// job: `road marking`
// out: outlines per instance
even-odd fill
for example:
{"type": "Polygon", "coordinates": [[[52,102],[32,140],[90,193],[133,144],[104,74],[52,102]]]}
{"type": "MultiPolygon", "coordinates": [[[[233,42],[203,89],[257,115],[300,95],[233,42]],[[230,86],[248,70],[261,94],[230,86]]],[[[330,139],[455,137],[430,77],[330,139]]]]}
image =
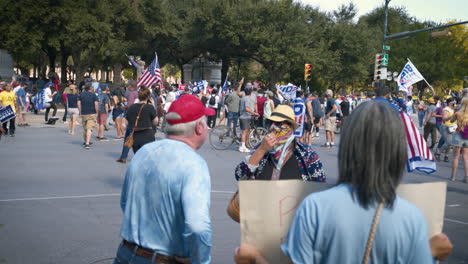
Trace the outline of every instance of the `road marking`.
{"type": "Polygon", "coordinates": [[[460,221],[450,219],[444,218],[445,221],[447,221],[461,224],[466,225],[468,225],[468,223],[460,221]]]}
{"type": "Polygon", "coordinates": [[[451,205],[446,206],[448,207],[458,207],[461,205],[457,204],[453,204],[451,205]]]}
{"type": "MultiPolygon", "coordinates": [[[[50,197],[29,198],[25,198],[7,199],[0,200],[0,202],[5,202],[24,201],[36,201],[45,200],[66,199],[75,199],[84,198],[103,197],[116,196],[120,196],[120,193],[111,193],[109,194],[99,194],[91,195],[71,196],[50,197]]],[[[214,193],[218,193],[233,194],[236,192],[230,191],[219,191],[215,190],[211,192],[214,193]]]]}

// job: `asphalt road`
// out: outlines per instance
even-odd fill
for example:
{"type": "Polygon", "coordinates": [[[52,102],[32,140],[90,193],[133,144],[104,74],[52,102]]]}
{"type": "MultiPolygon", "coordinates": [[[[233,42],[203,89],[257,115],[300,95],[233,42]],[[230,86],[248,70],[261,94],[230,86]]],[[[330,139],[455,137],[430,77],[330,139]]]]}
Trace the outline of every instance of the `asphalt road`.
{"type": "MultiPolygon", "coordinates": [[[[61,123],[51,127],[37,121],[27,128],[18,128],[15,138],[3,137],[0,141],[0,262],[12,264],[34,263],[52,264],[59,263],[113,263],[106,258],[113,258],[120,240],[119,233],[122,215],[119,205],[120,193],[125,171],[127,165],[115,162],[121,151],[123,141],[95,142],[90,151],[82,148],[81,126],[76,135],[68,135],[66,125],[61,123]]],[[[208,162],[212,179],[212,207],[211,211],[213,234],[213,244],[212,253],[213,263],[232,263],[232,254],[235,247],[239,245],[239,225],[231,220],[225,213],[226,206],[232,194],[238,188],[234,179],[234,168],[244,156],[234,148],[222,151],[215,150],[207,143],[198,151],[208,162]]],[[[461,162],[457,181],[448,183],[444,229],[454,244],[454,252],[446,263],[468,263],[467,237],[468,233],[468,184],[461,182],[463,175],[461,162]]],[[[325,168],[329,183],[335,183],[337,178],[337,148],[327,149],[317,147],[324,142],[322,133],[321,138],[313,142],[325,168]]],[[[430,175],[415,173],[405,175],[404,182],[417,182],[444,181],[449,177],[451,164],[440,162],[436,173],[430,175]]],[[[105,134],[110,138],[116,137],[114,128],[105,134]]],[[[164,137],[159,132],[158,137],[164,137]]]]}

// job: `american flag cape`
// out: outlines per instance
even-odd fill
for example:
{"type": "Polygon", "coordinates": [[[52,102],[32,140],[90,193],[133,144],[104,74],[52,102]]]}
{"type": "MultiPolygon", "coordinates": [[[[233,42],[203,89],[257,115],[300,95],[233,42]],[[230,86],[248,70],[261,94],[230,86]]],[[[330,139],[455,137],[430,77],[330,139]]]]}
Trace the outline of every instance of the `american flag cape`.
{"type": "Polygon", "coordinates": [[[157,55],[153,61],[145,72],[140,78],[137,83],[137,87],[140,87],[141,85],[145,85],[148,87],[155,83],[162,83],[161,76],[160,66],[159,65],[157,55]]]}
{"type": "Polygon", "coordinates": [[[402,119],[405,129],[408,147],[408,154],[407,169],[409,173],[415,170],[427,173],[427,174],[432,173],[436,171],[436,164],[433,157],[431,152],[426,143],[423,137],[419,132],[412,120],[407,113],[403,112],[400,115],[402,119]]]}

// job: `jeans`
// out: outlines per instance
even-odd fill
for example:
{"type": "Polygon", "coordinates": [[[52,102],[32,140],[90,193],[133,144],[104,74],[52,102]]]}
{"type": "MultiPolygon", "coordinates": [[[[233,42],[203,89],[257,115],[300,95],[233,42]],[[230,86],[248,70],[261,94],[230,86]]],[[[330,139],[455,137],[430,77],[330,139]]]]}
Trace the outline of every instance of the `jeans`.
{"type": "MultiPolygon", "coordinates": [[[[450,133],[447,126],[446,125],[442,125],[440,130],[441,136],[441,138],[437,147],[439,149],[441,149],[445,151],[445,153],[448,153],[450,149],[450,143],[451,145],[452,137],[453,133],[450,133]],[[442,144],[440,143],[443,142],[442,144]]],[[[456,133],[458,132],[453,132],[456,133]]]]}
{"type": "Polygon", "coordinates": [[[135,255],[132,251],[123,245],[121,244],[119,247],[115,258],[113,264],[154,264],[157,262],[153,262],[149,259],[135,255]]]}
{"type": "Polygon", "coordinates": [[[440,123],[436,123],[436,127],[438,132],[439,132],[440,136],[438,143],[437,148],[441,148],[444,144],[445,142],[445,138],[443,136],[442,131],[443,127],[442,129],[442,124],[440,123]]]}
{"type": "Polygon", "coordinates": [[[126,128],[124,140],[124,143],[122,151],[120,158],[123,159],[127,159],[128,155],[130,149],[124,145],[128,137],[131,133],[133,129],[134,128],[130,127],[127,126],[126,128]]]}
{"type": "MultiPolygon", "coordinates": [[[[212,116],[208,116],[207,119],[207,124],[209,128],[214,128],[216,125],[217,114],[216,114],[212,116]]],[[[217,109],[215,108],[210,108],[213,109],[216,113],[217,111],[217,109]]]]}
{"type": "Polygon", "coordinates": [[[65,111],[62,119],[64,123],[67,119],[68,107],[68,103],[64,103],[64,107],[65,111]]]}
{"type": "Polygon", "coordinates": [[[13,118],[8,121],[3,123],[2,125],[4,130],[10,134],[10,135],[14,135],[15,131],[15,119],[17,118],[13,118]],[[10,125],[8,129],[7,128],[7,124],[10,123],[10,125]]]}
{"type": "Polygon", "coordinates": [[[419,127],[422,127],[423,126],[424,118],[426,114],[426,111],[419,111],[418,114],[419,127]]]}
{"type": "Polygon", "coordinates": [[[52,102],[48,102],[50,103],[50,107],[46,108],[45,116],[45,120],[47,123],[48,119],[49,112],[52,107],[53,111],[52,117],[55,117],[57,112],[57,108],[54,102],[50,101],[52,102]]]}
{"type": "MultiPolygon", "coordinates": [[[[228,128],[231,128],[231,121],[233,124],[233,133],[235,134],[236,128],[238,124],[239,114],[238,112],[228,112],[227,115],[227,124],[228,128]]],[[[237,135],[235,136],[239,136],[241,135],[237,135]]]]}

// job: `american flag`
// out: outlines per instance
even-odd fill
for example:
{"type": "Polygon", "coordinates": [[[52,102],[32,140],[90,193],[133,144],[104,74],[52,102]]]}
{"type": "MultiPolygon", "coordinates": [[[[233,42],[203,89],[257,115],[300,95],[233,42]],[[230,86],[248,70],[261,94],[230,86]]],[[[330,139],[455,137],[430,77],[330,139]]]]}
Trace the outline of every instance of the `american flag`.
{"type": "Polygon", "coordinates": [[[160,66],[159,65],[157,55],[153,61],[145,72],[140,78],[137,83],[137,87],[140,87],[141,85],[145,85],[148,87],[155,83],[162,83],[161,76],[160,66]]]}
{"type": "Polygon", "coordinates": [[[408,157],[407,168],[409,173],[415,170],[421,171],[427,173],[431,173],[436,171],[436,164],[433,157],[431,152],[426,143],[423,137],[419,132],[409,115],[403,112],[400,115],[402,119],[405,129],[408,146],[408,157]]]}

